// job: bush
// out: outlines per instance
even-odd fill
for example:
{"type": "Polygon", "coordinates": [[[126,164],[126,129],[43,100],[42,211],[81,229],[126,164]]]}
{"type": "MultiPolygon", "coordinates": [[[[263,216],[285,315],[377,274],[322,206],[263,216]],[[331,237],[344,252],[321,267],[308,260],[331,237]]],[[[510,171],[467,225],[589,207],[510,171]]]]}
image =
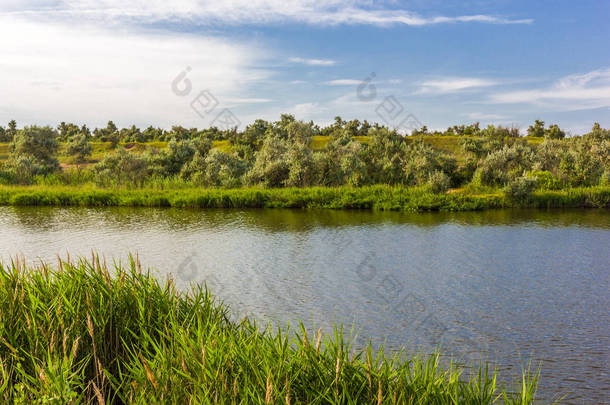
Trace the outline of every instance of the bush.
{"type": "Polygon", "coordinates": [[[442,171],[437,170],[429,175],[428,182],[429,187],[430,191],[436,194],[443,193],[447,191],[450,188],[451,182],[450,178],[442,171]]]}
{"type": "Polygon", "coordinates": [[[66,151],[67,154],[72,157],[75,163],[81,163],[85,162],[87,158],[91,155],[92,151],[92,147],[86,136],[83,134],[77,134],[70,138],[67,144],[66,151]]]}
{"type": "Polygon", "coordinates": [[[260,150],[257,154],[256,159],[252,168],[248,174],[248,182],[251,184],[260,184],[266,187],[282,187],[286,182],[289,176],[290,170],[287,159],[288,147],[288,142],[279,136],[272,133],[267,135],[260,150]]]}
{"type": "Polygon", "coordinates": [[[424,185],[428,182],[430,174],[436,171],[440,171],[452,176],[456,168],[456,162],[454,158],[427,145],[422,142],[418,142],[410,145],[406,148],[404,171],[405,183],[409,185],[424,185]]]}
{"type": "Polygon", "coordinates": [[[29,126],[17,131],[10,148],[12,153],[11,159],[13,159],[16,165],[19,165],[19,158],[23,158],[27,159],[38,174],[44,174],[59,170],[59,163],[56,156],[59,146],[57,140],[57,133],[50,127],[29,126]]]}
{"type": "Polygon", "coordinates": [[[536,179],[536,188],[542,190],[557,190],[561,189],[561,182],[553,176],[550,172],[546,171],[538,171],[534,172],[531,172],[527,175],[536,179]]]}
{"type": "Polygon", "coordinates": [[[121,149],[116,153],[107,156],[93,167],[93,172],[97,183],[103,185],[108,185],[112,183],[118,184],[119,186],[130,183],[134,186],[142,185],[148,173],[148,165],[145,158],[121,149]]]}
{"type": "Polygon", "coordinates": [[[519,177],[510,181],[504,189],[504,193],[510,200],[518,202],[524,202],[528,201],[531,194],[536,188],[537,180],[535,177],[519,177]]]}
{"type": "Polygon", "coordinates": [[[242,178],[246,170],[246,165],[238,156],[215,149],[208,156],[205,160],[205,174],[197,173],[195,178],[203,179],[204,184],[211,186],[217,186],[229,188],[232,187],[238,187],[242,185],[242,178]]]}
{"type": "Polygon", "coordinates": [[[473,181],[476,185],[491,186],[501,186],[521,175],[525,171],[531,170],[536,155],[530,146],[520,143],[516,143],[512,145],[506,145],[502,148],[491,153],[482,161],[473,176],[473,181]]]}

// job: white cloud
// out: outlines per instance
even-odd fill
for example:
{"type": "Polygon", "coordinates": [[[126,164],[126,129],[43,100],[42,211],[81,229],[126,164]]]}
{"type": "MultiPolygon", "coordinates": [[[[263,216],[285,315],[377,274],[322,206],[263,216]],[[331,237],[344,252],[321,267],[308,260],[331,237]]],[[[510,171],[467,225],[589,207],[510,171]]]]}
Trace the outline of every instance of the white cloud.
{"type": "Polygon", "coordinates": [[[223,102],[229,103],[234,105],[243,104],[252,104],[269,103],[273,101],[272,99],[264,98],[259,98],[237,97],[226,97],[228,98],[223,98],[223,102]]]}
{"type": "Polygon", "coordinates": [[[297,119],[311,119],[313,113],[319,113],[321,109],[320,104],[316,102],[309,102],[305,103],[295,104],[293,107],[289,109],[290,113],[294,114],[297,119]]]}
{"type": "Polygon", "coordinates": [[[503,115],[478,112],[467,113],[467,118],[474,120],[486,121],[499,120],[503,120],[507,119],[507,117],[503,115]]]}
{"type": "Polygon", "coordinates": [[[336,64],[336,61],[332,60],[322,59],[308,59],[296,57],[292,58],[288,60],[293,63],[303,64],[313,66],[332,66],[336,64]]]}
{"type": "Polygon", "coordinates": [[[324,85],[325,84],[333,86],[350,86],[359,85],[364,82],[362,80],[348,79],[336,79],[338,80],[333,80],[324,82],[324,85]]]}
{"type": "Polygon", "coordinates": [[[200,24],[218,23],[231,24],[262,24],[296,22],[314,25],[351,25],[362,24],[383,26],[388,25],[401,25],[418,26],[449,23],[466,23],[471,22],[497,24],[530,24],[532,19],[517,19],[513,20],[497,16],[487,15],[442,16],[424,17],[403,9],[383,8],[381,4],[372,5],[370,0],[328,0],[323,2],[315,0],[179,0],[132,0],[128,2],[121,0],[55,0],[51,8],[37,0],[12,0],[0,6],[0,11],[32,15],[52,13],[56,15],[77,16],[81,18],[121,18],[142,19],[149,21],[188,20],[200,24]]]}
{"type": "Polygon", "coordinates": [[[474,78],[445,78],[447,79],[434,80],[430,80],[422,82],[420,88],[417,92],[418,94],[429,93],[446,93],[457,92],[463,90],[467,90],[484,87],[492,86],[498,84],[498,82],[493,80],[474,78]]]}
{"type": "Polygon", "coordinates": [[[190,108],[189,103],[201,90],[208,89],[220,103],[219,108],[230,102],[268,102],[262,98],[247,99],[239,96],[246,93],[252,84],[267,77],[269,72],[251,67],[259,64],[257,58],[264,57],[265,52],[253,43],[239,43],[219,38],[167,32],[118,29],[102,29],[92,26],[72,26],[68,24],[31,21],[0,15],[0,47],[2,54],[0,61],[0,118],[4,121],[13,117],[27,123],[51,123],[66,120],[98,125],[110,119],[122,125],[141,124],[170,125],[177,122],[200,127],[208,125],[190,108]],[[171,81],[188,66],[192,68],[187,77],[192,83],[192,91],[188,96],[180,97],[171,92],[171,81]]]}
{"type": "Polygon", "coordinates": [[[569,75],[558,80],[549,87],[545,88],[504,92],[491,95],[490,100],[495,103],[518,104],[534,104],[557,110],[572,111],[606,107],[610,107],[610,69],[604,69],[578,75],[569,75]]]}

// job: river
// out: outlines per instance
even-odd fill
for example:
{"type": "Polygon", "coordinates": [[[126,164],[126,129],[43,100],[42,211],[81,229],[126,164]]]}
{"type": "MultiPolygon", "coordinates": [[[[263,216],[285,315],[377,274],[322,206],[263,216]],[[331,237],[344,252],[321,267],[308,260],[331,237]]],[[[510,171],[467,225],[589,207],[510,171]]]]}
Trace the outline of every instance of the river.
{"type": "Polygon", "coordinates": [[[194,282],[207,282],[213,293],[230,305],[236,319],[247,315],[282,326],[302,319],[309,331],[321,326],[330,332],[336,320],[355,332],[355,346],[362,346],[369,338],[389,351],[401,349],[429,352],[441,344],[442,351],[469,365],[484,359],[496,365],[503,376],[518,376],[531,359],[533,369],[541,365],[542,375],[540,393],[545,400],[566,396],[562,403],[604,403],[610,396],[608,365],[610,357],[610,211],[604,210],[504,210],[462,213],[415,213],[315,210],[188,210],[184,209],[0,207],[0,256],[5,262],[18,253],[31,262],[42,260],[56,263],[57,255],[90,256],[92,249],[111,260],[126,261],[129,253],[138,254],[142,263],[163,277],[169,272],[182,289],[194,282]]]}

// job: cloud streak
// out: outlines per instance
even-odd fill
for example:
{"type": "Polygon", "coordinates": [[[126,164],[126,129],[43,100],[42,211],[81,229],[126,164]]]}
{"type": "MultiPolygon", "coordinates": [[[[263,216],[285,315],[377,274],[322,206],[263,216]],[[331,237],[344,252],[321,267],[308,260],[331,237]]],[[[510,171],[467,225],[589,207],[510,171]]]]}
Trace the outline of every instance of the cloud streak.
{"type": "Polygon", "coordinates": [[[335,80],[331,80],[323,83],[329,85],[334,86],[356,86],[361,84],[363,80],[347,79],[337,79],[335,80]]]}
{"type": "Polygon", "coordinates": [[[290,62],[298,64],[302,64],[312,66],[332,66],[336,64],[336,61],[332,60],[324,59],[309,59],[297,57],[289,58],[290,62]]]}
{"type": "Polygon", "coordinates": [[[550,87],[497,93],[490,96],[490,101],[502,104],[532,104],[565,111],[573,111],[606,107],[610,107],[610,68],[593,71],[583,74],[565,76],[553,83],[550,87]]]}
{"type": "Polygon", "coordinates": [[[30,15],[50,15],[85,18],[104,18],[138,19],[146,21],[160,21],[187,20],[196,24],[228,24],[232,25],[249,24],[260,25],[297,22],[312,25],[364,25],[387,26],[395,25],[420,26],[453,23],[522,24],[531,24],[533,19],[511,19],[499,16],[481,14],[454,16],[439,16],[425,17],[404,9],[371,7],[371,1],[355,0],[330,0],[322,2],[314,0],[176,0],[170,2],[165,0],[134,0],[127,2],[120,0],[55,0],[52,9],[35,0],[13,0],[0,7],[0,12],[30,15]]]}
{"type": "Polygon", "coordinates": [[[425,93],[440,94],[458,92],[464,90],[470,90],[478,88],[493,86],[499,84],[497,81],[488,79],[472,78],[444,78],[446,79],[430,80],[422,82],[419,89],[415,94],[427,94],[425,93]]]}

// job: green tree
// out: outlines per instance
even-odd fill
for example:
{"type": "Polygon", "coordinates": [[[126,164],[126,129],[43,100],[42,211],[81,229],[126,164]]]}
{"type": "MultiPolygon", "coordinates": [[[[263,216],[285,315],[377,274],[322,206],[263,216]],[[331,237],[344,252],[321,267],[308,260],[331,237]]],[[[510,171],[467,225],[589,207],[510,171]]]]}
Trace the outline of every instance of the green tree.
{"type": "Polygon", "coordinates": [[[94,133],[95,138],[101,142],[111,142],[111,148],[114,149],[116,148],[120,141],[120,135],[118,129],[113,121],[108,121],[106,128],[95,128],[94,133]]]}
{"type": "Polygon", "coordinates": [[[527,136],[534,137],[543,137],[545,134],[545,127],[544,129],[545,124],[544,121],[539,120],[535,120],[535,124],[534,125],[530,125],[527,131],[527,136]]]}
{"type": "Polygon", "coordinates": [[[364,155],[368,169],[368,173],[373,183],[380,184],[400,184],[404,182],[404,177],[403,168],[406,146],[405,139],[395,131],[384,127],[382,128],[374,128],[369,131],[370,135],[369,143],[364,155]]]}
{"type": "Polygon", "coordinates": [[[57,128],[59,134],[58,137],[61,142],[65,142],[70,140],[73,137],[80,133],[80,129],[77,125],[70,123],[61,122],[57,128]]]}
{"type": "Polygon", "coordinates": [[[287,158],[287,153],[289,149],[288,142],[279,135],[272,132],[267,134],[260,150],[256,155],[255,163],[248,174],[248,182],[252,184],[260,184],[266,187],[282,187],[288,178],[290,170],[287,158]]]}
{"type": "Polygon", "coordinates": [[[16,135],[17,131],[17,124],[15,120],[11,120],[8,124],[8,128],[7,132],[9,135],[9,136],[13,137],[16,135]]]}
{"type": "Polygon", "coordinates": [[[229,188],[234,187],[239,187],[242,183],[242,178],[246,170],[246,166],[242,160],[234,154],[223,152],[217,149],[213,149],[205,160],[205,167],[204,184],[211,186],[217,186],[229,188]]]}
{"type": "Polygon", "coordinates": [[[166,171],[168,175],[173,176],[181,172],[183,166],[189,162],[193,157],[196,151],[195,147],[193,145],[192,141],[187,140],[179,141],[172,139],[169,143],[166,164],[166,171]]]}
{"type": "Polygon", "coordinates": [[[52,172],[59,169],[59,163],[56,156],[58,151],[57,132],[49,126],[42,127],[34,126],[27,126],[17,132],[10,147],[13,157],[31,157],[34,163],[40,166],[44,173],[52,172]]]}
{"type": "Polygon", "coordinates": [[[428,181],[430,175],[436,171],[440,171],[451,177],[454,173],[456,166],[455,158],[443,152],[438,151],[429,146],[422,141],[412,143],[406,148],[405,155],[404,172],[406,185],[425,185],[428,181]]]}
{"type": "Polygon", "coordinates": [[[558,125],[554,124],[550,126],[549,127],[549,128],[544,131],[544,136],[549,138],[552,139],[561,139],[565,138],[566,135],[564,131],[560,129],[558,125]]]}
{"type": "Polygon", "coordinates": [[[0,127],[0,142],[7,143],[12,142],[17,130],[17,125],[15,121],[11,120],[8,125],[6,129],[1,126],[0,127]]]}
{"type": "Polygon", "coordinates": [[[66,147],[66,151],[67,155],[72,157],[74,162],[78,164],[84,163],[91,154],[92,152],[92,147],[88,139],[83,133],[79,133],[78,135],[72,136],[68,142],[66,147]]]}
{"type": "Polygon", "coordinates": [[[291,187],[305,187],[314,185],[315,181],[315,168],[314,153],[307,145],[300,143],[296,143],[290,147],[286,157],[289,173],[284,185],[291,187]]]}
{"type": "Polygon", "coordinates": [[[130,184],[135,187],[142,186],[145,179],[148,173],[148,164],[145,158],[121,149],[120,150],[105,157],[93,167],[93,172],[97,182],[102,185],[108,185],[115,183],[120,186],[130,184]]]}
{"type": "Polygon", "coordinates": [[[599,123],[595,122],[593,126],[591,132],[585,135],[585,137],[594,139],[599,141],[606,140],[610,141],[610,130],[602,128],[599,123]]]}

